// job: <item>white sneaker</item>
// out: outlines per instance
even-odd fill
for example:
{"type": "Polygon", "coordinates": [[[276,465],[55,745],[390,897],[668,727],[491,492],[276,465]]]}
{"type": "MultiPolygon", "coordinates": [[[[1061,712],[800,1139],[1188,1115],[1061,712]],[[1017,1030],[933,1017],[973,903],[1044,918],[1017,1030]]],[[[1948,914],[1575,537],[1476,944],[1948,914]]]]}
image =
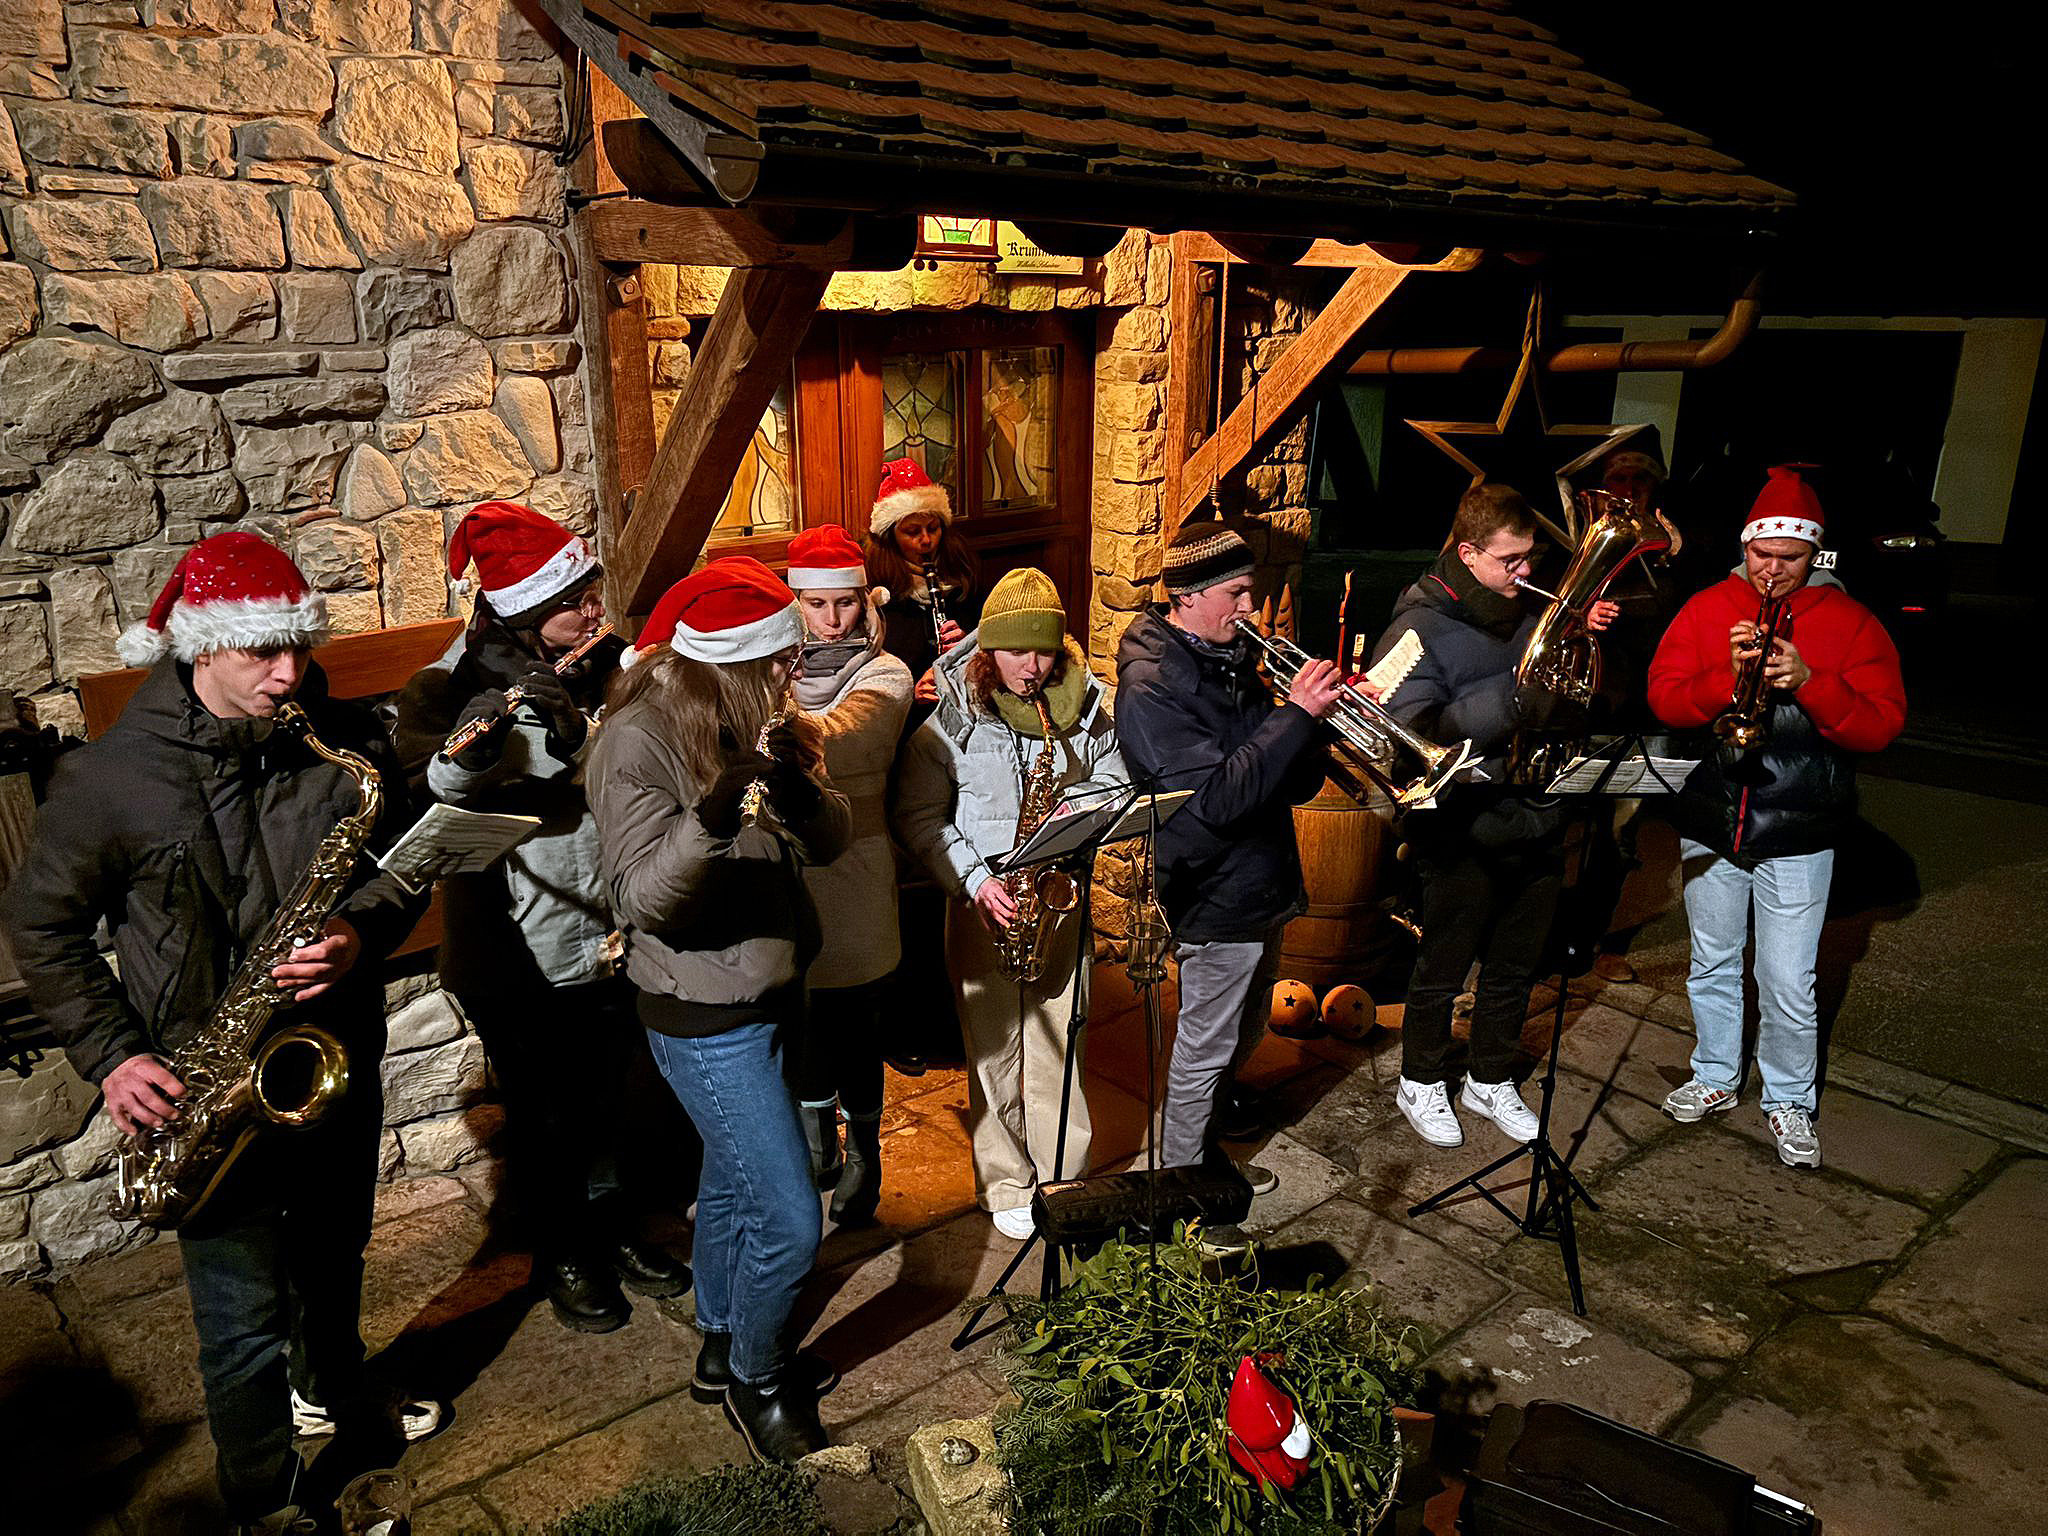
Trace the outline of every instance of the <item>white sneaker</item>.
{"type": "Polygon", "coordinates": [[[1441,1083],[1418,1083],[1403,1077],[1399,1081],[1396,1097],[1398,1106],[1417,1134],[1427,1143],[1442,1148],[1461,1147],[1464,1138],[1461,1126],[1450,1104],[1446,1087],[1441,1083]]]}
{"type": "Polygon", "coordinates": [[[1808,1112],[1801,1108],[1788,1106],[1771,1109],[1766,1116],[1781,1161],[1791,1167],[1820,1167],[1821,1152],[1819,1139],[1808,1112]]]}
{"type": "MultiPolygon", "coordinates": [[[[409,1443],[428,1438],[442,1427],[446,1412],[445,1404],[429,1399],[416,1399],[394,1395],[387,1410],[392,1427],[409,1443]]],[[[309,1402],[294,1389],[291,1393],[291,1408],[295,1435],[302,1437],[318,1437],[335,1433],[339,1426],[338,1420],[326,1407],[309,1402]]]]}
{"type": "Polygon", "coordinates": [[[1261,1195],[1277,1188],[1280,1181],[1273,1171],[1261,1165],[1247,1161],[1236,1164],[1237,1170],[1246,1180],[1254,1195],[1261,1195]]]}
{"type": "Polygon", "coordinates": [[[1540,1120],[1522,1100],[1515,1084],[1511,1081],[1494,1084],[1484,1084],[1468,1079],[1460,1096],[1460,1103],[1494,1122],[1498,1128],[1515,1141],[1527,1143],[1539,1134],[1540,1120]]]}
{"type": "Polygon", "coordinates": [[[991,1218],[996,1229],[1005,1237],[1020,1241],[1028,1239],[1036,1229],[1031,1206],[1026,1204],[991,1212],[991,1218]]]}

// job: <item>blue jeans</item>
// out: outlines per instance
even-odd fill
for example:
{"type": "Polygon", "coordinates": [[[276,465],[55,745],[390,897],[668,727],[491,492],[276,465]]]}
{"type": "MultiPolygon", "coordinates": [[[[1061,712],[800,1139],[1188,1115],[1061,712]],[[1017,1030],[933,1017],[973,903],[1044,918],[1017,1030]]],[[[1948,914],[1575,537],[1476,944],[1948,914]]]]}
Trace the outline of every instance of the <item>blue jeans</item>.
{"type": "Polygon", "coordinates": [[[788,1354],[784,1331],[819,1245],[822,1219],[805,1140],[781,1066],[783,1024],[764,1017],[706,1037],[648,1035],[657,1066],[695,1124],[705,1145],[693,1253],[698,1328],[730,1334],[733,1376],[752,1386],[775,1379],[788,1354]]]}
{"type": "Polygon", "coordinates": [[[1681,841],[1685,902],[1691,934],[1691,963],[1688,987],[1696,1035],[1692,1073],[1706,1086],[1736,1092],[1742,1079],[1743,1015],[1743,959],[1753,905],[1755,916],[1755,968],[1760,1017],[1756,1060],[1763,1084],[1762,1109],[1799,1108],[1811,1113],[1817,1108],[1818,1023],[1815,996],[1815,963],[1829,895],[1834,851],[1765,859],[1751,872],[1693,841],[1681,841]]]}

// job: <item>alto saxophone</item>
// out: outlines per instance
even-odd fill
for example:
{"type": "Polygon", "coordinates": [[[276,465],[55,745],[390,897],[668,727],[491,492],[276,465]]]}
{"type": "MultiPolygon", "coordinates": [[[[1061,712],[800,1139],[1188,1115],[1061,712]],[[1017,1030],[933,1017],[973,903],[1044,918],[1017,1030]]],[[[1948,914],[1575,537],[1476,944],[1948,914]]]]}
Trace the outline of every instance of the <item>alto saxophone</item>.
{"type": "Polygon", "coordinates": [[[378,773],[364,757],[320,742],[300,705],[287,702],[276,713],[278,727],[298,731],[312,751],[353,778],[361,804],[328,832],[285,901],[263,929],[202,1028],[165,1062],[186,1088],[179,1112],[160,1127],[145,1127],[125,1137],[118,1151],[117,1189],[109,1204],[113,1216],[165,1231],[180,1226],[203,1208],[232,1164],[266,1123],[296,1128],[316,1122],[347,1088],[348,1066],[345,1048],[328,1030],[297,1024],[268,1033],[269,1021],[285,999],[270,972],[297,948],[316,942],[340,901],[383,807],[383,788],[378,773]]]}
{"type": "MultiPolygon", "coordinates": [[[[1017,913],[995,941],[999,970],[1015,984],[1036,983],[1043,975],[1050,958],[1052,934],[1059,918],[1076,907],[1080,891],[1074,875],[1049,865],[1013,870],[1002,878],[1017,913]]],[[[1032,695],[1046,743],[1033,762],[1026,779],[1013,850],[1027,842],[1053,810],[1059,797],[1058,739],[1042,691],[1032,695]]]]}

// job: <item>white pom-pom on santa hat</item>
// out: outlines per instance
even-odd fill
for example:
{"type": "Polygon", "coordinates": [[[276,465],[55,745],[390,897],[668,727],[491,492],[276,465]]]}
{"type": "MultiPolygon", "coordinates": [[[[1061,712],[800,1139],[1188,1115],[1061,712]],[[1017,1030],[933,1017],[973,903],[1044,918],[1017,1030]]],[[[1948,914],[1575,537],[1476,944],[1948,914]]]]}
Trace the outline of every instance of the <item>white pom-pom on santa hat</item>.
{"type": "Polygon", "coordinates": [[[449,578],[459,581],[473,560],[479,589],[500,618],[523,614],[595,576],[600,568],[593,550],[585,540],[539,512],[512,501],[481,502],[459,522],[448,545],[449,578]]]}
{"type": "Polygon", "coordinates": [[[302,572],[283,551],[255,534],[232,530],[205,539],[184,554],[156,599],[146,620],[126,628],[117,641],[118,654],[129,666],[150,666],[169,654],[187,662],[215,650],[318,644],[327,633],[325,597],[311,589],[302,572]]]}
{"type": "Polygon", "coordinates": [[[915,460],[904,458],[886,462],[871,514],[869,530],[876,539],[884,538],[892,526],[904,517],[917,514],[934,514],[949,525],[953,515],[948,494],[944,488],[932,482],[925,470],[915,460]]]}

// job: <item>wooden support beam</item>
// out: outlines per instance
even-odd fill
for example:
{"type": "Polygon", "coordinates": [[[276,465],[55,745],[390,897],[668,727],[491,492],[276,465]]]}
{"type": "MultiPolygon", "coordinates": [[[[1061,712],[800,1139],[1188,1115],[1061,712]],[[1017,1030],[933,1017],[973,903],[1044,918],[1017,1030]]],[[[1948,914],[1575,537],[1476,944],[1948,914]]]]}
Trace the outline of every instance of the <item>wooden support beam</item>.
{"type": "MultiPolygon", "coordinates": [[[[1429,262],[1398,262],[1371,243],[1349,244],[1322,238],[1307,244],[1305,252],[1292,260],[1291,265],[1306,267],[1354,268],[1372,266],[1436,272],[1457,272],[1471,270],[1483,260],[1485,252],[1475,248],[1457,248],[1429,262]]],[[[1244,254],[1253,248],[1249,237],[1229,235],[1221,238],[1204,232],[1188,232],[1185,237],[1189,258],[1198,262],[1243,262],[1252,258],[1244,254]]],[[[1265,264],[1290,264],[1277,259],[1288,254],[1279,243],[1266,245],[1265,264]]]]}
{"type": "Polygon", "coordinates": [[[1169,538],[1215,483],[1232,473],[1289,427],[1307,405],[1316,386],[1343,367],[1356,350],[1366,324],[1405,279],[1407,269],[1363,265],[1354,270],[1327,305],[1238,404],[1215,434],[1194,450],[1181,468],[1174,499],[1165,510],[1169,538]]]}
{"type": "Polygon", "coordinates": [[[1217,299],[1224,271],[1193,259],[1192,249],[1204,236],[1178,232],[1169,239],[1172,256],[1169,293],[1168,365],[1165,404],[1165,464],[1164,537],[1170,538],[1180,523],[1185,461],[1209,435],[1214,404],[1217,299]]]}
{"type": "Polygon", "coordinates": [[[719,209],[671,206],[637,199],[615,199],[592,204],[587,212],[594,251],[599,260],[617,263],[667,263],[734,268],[804,268],[820,270],[895,270],[912,258],[916,223],[911,216],[848,216],[842,212],[804,209],[719,209]]]}
{"type": "Polygon", "coordinates": [[[776,388],[789,378],[792,361],[822,297],[830,275],[823,270],[751,268],[733,272],[695,356],[687,384],[666,429],[613,556],[624,614],[647,613],[660,594],[692,567],[728,495],[734,475],[776,388]]]}

